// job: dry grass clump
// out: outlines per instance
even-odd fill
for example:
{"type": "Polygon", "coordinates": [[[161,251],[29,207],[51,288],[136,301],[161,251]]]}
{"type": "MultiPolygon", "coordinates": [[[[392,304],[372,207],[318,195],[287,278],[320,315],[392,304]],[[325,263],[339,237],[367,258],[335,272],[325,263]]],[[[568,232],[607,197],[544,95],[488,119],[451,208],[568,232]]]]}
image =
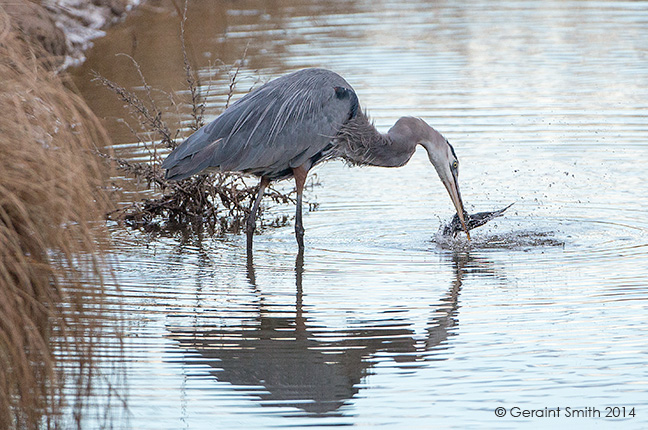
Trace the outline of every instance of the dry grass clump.
{"type": "MultiPolygon", "coordinates": [[[[125,104],[131,117],[139,125],[141,132],[129,126],[134,138],[141,148],[148,152],[149,160],[146,164],[104,154],[100,155],[115,162],[119,169],[148,185],[149,189],[158,192],[158,197],[137,202],[110,212],[108,217],[132,227],[152,231],[166,230],[171,231],[184,229],[190,227],[195,231],[207,230],[211,234],[226,232],[239,232],[243,226],[258,191],[258,181],[249,182],[245,176],[237,173],[225,172],[198,175],[178,182],[166,180],[160,165],[163,160],[160,154],[178,146],[179,129],[172,131],[164,119],[164,113],[156,103],[152,94],[154,90],[148,85],[138,64],[133,58],[126,56],[131,60],[142,84],[142,97],[96,73],[95,79],[116,94],[125,104]]],[[[181,44],[183,52],[191,119],[190,130],[195,131],[204,125],[205,97],[200,91],[201,85],[188,59],[184,36],[185,17],[181,21],[181,44]]],[[[291,193],[287,194],[270,187],[265,191],[265,197],[276,203],[295,203],[291,193]]],[[[227,91],[227,101],[223,109],[227,108],[234,92],[241,62],[237,67],[229,69],[229,85],[227,91]]],[[[282,225],[288,220],[282,218],[272,220],[267,224],[275,226],[282,225]]],[[[258,218],[263,222],[263,212],[261,208],[258,218]]],[[[167,99],[175,99],[170,94],[167,99]]]]}
{"type": "Polygon", "coordinates": [[[4,11],[0,9],[0,160],[0,429],[62,428],[70,419],[79,427],[85,396],[89,393],[96,369],[94,365],[95,342],[102,328],[100,322],[104,266],[98,244],[104,239],[92,221],[100,220],[107,207],[107,201],[100,191],[103,165],[91,153],[95,143],[107,142],[105,132],[82,100],[64,87],[62,79],[44,66],[41,52],[17,35],[4,11]],[[61,415],[64,410],[71,413],[67,416],[61,415]]]}

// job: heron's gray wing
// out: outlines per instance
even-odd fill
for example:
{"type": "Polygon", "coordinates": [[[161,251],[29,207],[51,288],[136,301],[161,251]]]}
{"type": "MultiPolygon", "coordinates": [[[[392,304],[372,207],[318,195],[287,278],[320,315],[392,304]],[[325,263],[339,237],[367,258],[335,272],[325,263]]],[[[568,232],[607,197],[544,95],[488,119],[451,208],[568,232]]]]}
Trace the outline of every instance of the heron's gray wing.
{"type": "Polygon", "coordinates": [[[167,178],[179,180],[211,167],[226,171],[238,171],[277,178],[285,171],[303,164],[323,151],[342,125],[358,108],[355,94],[347,82],[337,74],[323,69],[306,69],[282,77],[268,83],[243,97],[212,122],[197,131],[171,153],[161,166],[167,170],[167,178]]]}

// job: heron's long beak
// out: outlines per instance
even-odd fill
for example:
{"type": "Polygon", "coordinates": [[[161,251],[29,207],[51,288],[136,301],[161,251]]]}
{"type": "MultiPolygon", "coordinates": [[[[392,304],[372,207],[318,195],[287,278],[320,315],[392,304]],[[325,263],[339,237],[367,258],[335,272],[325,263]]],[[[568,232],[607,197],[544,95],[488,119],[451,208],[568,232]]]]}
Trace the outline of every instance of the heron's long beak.
{"type": "Polygon", "coordinates": [[[443,182],[446,188],[455,207],[462,226],[466,234],[468,239],[470,240],[469,230],[467,227],[465,218],[464,214],[465,212],[464,207],[459,189],[457,177],[453,174],[448,180],[444,180],[443,182]]]}

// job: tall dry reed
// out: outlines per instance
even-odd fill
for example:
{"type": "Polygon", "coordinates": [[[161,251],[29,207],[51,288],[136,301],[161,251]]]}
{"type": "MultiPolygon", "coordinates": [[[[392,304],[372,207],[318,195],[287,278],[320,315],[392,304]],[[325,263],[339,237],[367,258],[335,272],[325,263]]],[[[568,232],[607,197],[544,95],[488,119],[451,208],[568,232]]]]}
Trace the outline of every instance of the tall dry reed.
{"type": "Polygon", "coordinates": [[[84,399],[90,389],[95,374],[94,349],[101,327],[98,317],[101,313],[104,265],[99,245],[104,239],[101,230],[92,225],[107,209],[107,200],[101,190],[103,164],[91,154],[95,146],[105,143],[108,139],[101,126],[82,100],[65,87],[61,77],[47,69],[42,52],[23,39],[0,6],[0,429],[63,428],[71,424],[80,427],[84,399]]]}

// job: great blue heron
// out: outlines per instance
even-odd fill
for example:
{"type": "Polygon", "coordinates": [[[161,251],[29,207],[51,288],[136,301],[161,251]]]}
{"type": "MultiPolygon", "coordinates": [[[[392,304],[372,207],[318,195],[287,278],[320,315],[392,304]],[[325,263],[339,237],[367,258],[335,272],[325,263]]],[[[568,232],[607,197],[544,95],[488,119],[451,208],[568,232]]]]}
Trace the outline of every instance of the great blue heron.
{"type": "Polygon", "coordinates": [[[265,190],[271,181],[294,177],[297,193],[295,231],[299,248],[303,250],[302,197],[305,180],[310,169],[320,162],[334,158],[341,158],[352,164],[397,167],[405,165],[414,153],[418,144],[423,146],[450,196],[465,231],[468,235],[464,217],[464,209],[458,185],[458,160],[453,148],[445,138],[421,119],[412,117],[401,117],[386,134],[379,133],[361,109],[355,92],[345,79],[332,71],[316,68],[309,68],[285,75],[269,82],[249,93],[234,103],[212,122],[199,129],[172,151],[163,163],[167,179],[180,180],[207,170],[242,172],[260,177],[259,190],[246,223],[247,243],[250,250],[256,221],[256,215],[265,190]]]}

